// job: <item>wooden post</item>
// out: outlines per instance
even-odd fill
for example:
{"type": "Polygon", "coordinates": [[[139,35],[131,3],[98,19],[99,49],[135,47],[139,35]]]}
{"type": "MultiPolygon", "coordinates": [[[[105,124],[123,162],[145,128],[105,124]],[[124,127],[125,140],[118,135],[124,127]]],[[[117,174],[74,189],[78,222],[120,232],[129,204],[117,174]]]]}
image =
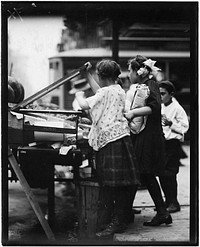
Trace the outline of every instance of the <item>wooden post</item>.
{"type": "Polygon", "coordinates": [[[45,232],[47,236],[48,239],[52,241],[55,241],[55,239],[54,235],[49,226],[48,223],[44,217],[44,216],[38,203],[35,198],[33,193],[22,172],[13,154],[10,148],[8,146],[8,159],[19,180],[22,187],[33,209],[45,232]]]}
{"type": "Polygon", "coordinates": [[[119,51],[119,27],[118,16],[116,17],[114,16],[112,20],[112,25],[113,23],[112,28],[112,59],[118,63],[119,61],[119,53],[118,55],[119,51]]]}
{"type": "Polygon", "coordinates": [[[55,225],[55,193],[54,176],[54,165],[51,165],[50,168],[50,176],[49,174],[50,179],[48,187],[48,221],[49,225],[53,228],[55,225]]]}

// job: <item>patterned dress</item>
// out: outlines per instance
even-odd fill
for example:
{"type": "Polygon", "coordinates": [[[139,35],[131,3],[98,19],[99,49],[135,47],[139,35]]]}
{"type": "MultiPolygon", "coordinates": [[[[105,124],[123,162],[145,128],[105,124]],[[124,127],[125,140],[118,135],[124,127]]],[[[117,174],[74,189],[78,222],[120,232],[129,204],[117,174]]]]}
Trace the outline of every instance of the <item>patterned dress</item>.
{"type": "Polygon", "coordinates": [[[130,131],[128,123],[123,114],[125,105],[125,91],[117,84],[99,89],[95,95],[86,99],[90,108],[90,113],[92,120],[92,127],[89,136],[89,144],[96,152],[96,156],[97,174],[100,184],[110,186],[125,186],[139,184],[139,178],[136,158],[130,135],[130,131]]]}

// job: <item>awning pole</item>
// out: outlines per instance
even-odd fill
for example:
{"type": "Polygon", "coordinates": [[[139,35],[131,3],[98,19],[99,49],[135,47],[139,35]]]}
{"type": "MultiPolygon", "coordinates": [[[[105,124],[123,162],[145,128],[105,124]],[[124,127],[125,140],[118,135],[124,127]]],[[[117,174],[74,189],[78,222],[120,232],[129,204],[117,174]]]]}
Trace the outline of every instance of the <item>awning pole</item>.
{"type": "Polygon", "coordinates": [[[119,51],[119,23],[117,18],[113,18],[112,23],[113,24],[112,27],[113,27],[112,30],[112,59],[118,63],[119,61],[119,53],[118,55],[119,51]]]}

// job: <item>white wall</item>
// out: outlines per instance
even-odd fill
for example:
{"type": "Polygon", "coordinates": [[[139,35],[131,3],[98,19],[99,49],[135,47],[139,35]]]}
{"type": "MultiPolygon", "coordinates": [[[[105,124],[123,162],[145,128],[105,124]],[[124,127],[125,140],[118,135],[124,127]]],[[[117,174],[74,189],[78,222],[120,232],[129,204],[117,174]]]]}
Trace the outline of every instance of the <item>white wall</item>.
{"type": "Polygon", "coordinates": [[[25,98],[35,93],[39,90],[48,85],[49,85],[49,68],[48,57],[49,57],[56,53],[56,45],[60,42],[61,36],[61,32],[63,25],[63,17],[54,17],[31,17],[15,18],[17,19],[10,18],[8,21],[9,50],[9,59],[8,74],[10,71],[10,64],[13,63],[12,73],[11,75],[15,77],[22,83],[25,89],[25,98]]]}

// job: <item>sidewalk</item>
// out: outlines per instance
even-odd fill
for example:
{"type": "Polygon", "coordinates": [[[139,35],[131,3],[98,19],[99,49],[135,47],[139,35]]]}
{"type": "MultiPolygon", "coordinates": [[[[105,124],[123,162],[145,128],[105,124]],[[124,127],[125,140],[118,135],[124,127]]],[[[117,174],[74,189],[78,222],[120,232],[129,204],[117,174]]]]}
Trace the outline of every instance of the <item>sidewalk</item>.
{"type": "Polygon", "coordinates": [[[183,146],[185,152],[186,152],[188,157],[186,159],[182,159],[181,162],[184,165],[180,167],[180,171],[178,175],[178,199],[181,206],[181,211],[176,213],[171,214],[174,223],[168,226],[164,225],[157,227],[147,227],[143,226],[143,222],[151,219],[155,214],[153,203],[149,194],[147,190],[139,190],[136,195],[134,206],[135,207],[142,210],[141,214],[135,215],[135,220],[133,224],[131,224],[126,232],[122,234],[115,234],[114,239],[116,241],[148,241],[152,242],[156,241],[167,242],[188,242],[189,240],[190,223],[189,219],[190,209],[190,203],[189,199],[190,193],[190,153],[189,146],[183,146]]]}
{"type": "MultiPolygon", "coordinates": [[[[189,200],[190,190],[190,153],[189,155],[190,147],[184,145],[184,149],[188,156],[186,159],[181,160],[182,166],[180,167],[180,171],[178,177],[178,181],[179,185],[178,190],[178,199],[181,205],[181,211],[176,213],[172,214],[173,224],[168,226],[162,225],[159,227],[144,227],[143,222],[151,219],[155,214],[153,203],[147,190],[139,190],[136,195],[134,206],[136,208],[141,209],[141,214],[136,214],[134,223],[130,224],[125,233],[114,235],[113,240],[109,245],[122,245],[120,244],[135,245],[145,245],[145,242],[152,242],[152,245],[166,245],[170,242],[175,242],[177,246],[180,242],[189,243],[190,220],[189,222],[190,204],[189,200]]],[[[40,225],[19,183],[9,183],[9,239],[19,245],[20,244],[29,246],[36,242],[40,245],[46,241],[46,237],[43,230],[40,225]]],[[[57,243],[64,243],[60,245],[70,245],[69,239],[67,239],[67,227],[72,227],[73,217],[75,209],[74,206],[74,197],[64,197],[61,190],[56,190],[55,205],[56,217],[58,221],[59,228],[56,237],[57,243]]],[[[46,190],[35,190],[34,193],[35,194],[44,214],[46,214],[47,204],[46,190]]],[[[102,245],[99,241],[94,240],[90,245],[102,245]]],[[[84,243],[74,241],[76,242],[72,244],[83,245],[84,243]]],[[[104,246],[107,243],[103,242],[104,246]]]]}

